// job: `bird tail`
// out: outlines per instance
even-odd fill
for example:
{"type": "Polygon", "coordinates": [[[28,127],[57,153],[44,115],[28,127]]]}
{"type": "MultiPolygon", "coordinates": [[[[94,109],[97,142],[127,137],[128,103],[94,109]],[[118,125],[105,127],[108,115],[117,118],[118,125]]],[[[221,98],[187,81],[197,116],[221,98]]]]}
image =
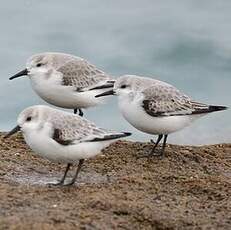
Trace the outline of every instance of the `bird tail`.
{"type": "Polygon", "coordinates": [[[97,137],[91,140],[90,141],[90,142],[99,141],[103,141],[117,139],[129,136],[132,134],[128,132],[121,132],[123,133],[108,134],[102,137],[97,137]]]}
{"type": "Polygon", "coordinates": [[[228,109],[228,107],[224,106],[219,106],[209,105],[208,110],[209,112],[213,112],[220,111],[228,109]]]}
{"type": "Polygon", "coordinates": [[[191,101],[194,111],[191,113],[194,114],[211,113],[212,112],[220,111],[228,109],[229,108],[225,106],[221,106],[209,105],[197,102],[192,101],[192,103],[191,101]]]}

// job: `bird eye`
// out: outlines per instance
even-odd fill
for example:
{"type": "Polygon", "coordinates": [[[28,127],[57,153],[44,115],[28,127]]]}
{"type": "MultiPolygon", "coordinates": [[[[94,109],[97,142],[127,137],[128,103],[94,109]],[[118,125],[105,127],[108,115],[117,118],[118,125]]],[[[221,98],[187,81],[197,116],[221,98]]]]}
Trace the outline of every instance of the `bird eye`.
{"type": "Polygon", "coordinates": [[[123,85],[121,85],[121,89],[123,89],[127,87],[125,84],[123,85]]]}
{"type": "Polygon", "coordinates": [[[36,65],[36,67],[40,67],[44,64],[40,63],[39,63],[36,65]]]}
{"type": "Polygon", "coordinates": [[[26,121],[31,121],[32,117],[27,117],[26,121]]]}

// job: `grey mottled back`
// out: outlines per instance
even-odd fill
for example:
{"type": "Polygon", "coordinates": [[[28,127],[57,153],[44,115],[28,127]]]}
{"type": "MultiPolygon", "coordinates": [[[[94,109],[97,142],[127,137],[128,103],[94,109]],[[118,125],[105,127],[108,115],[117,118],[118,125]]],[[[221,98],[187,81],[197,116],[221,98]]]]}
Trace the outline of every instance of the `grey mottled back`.
{"type": "Polygon", "coordinates": [[[42,119],[47,121],[47,122],[51,123],[54,130],[59,130],[59,138],[63,141],[72,141],[79,142],[87,140],[91,140],[93,138],[97,137],[101,137],[114,132],[107,131],[101,128],[99,128],[93,123],[77,115],[72,114],[54,109],[48,108],[50,107],[46,108],[42,113],[42,119]]]}
{"type": "Polygon", "coordinates": [[[93,65],[87,62],[86,60],[82,59],[73,59],[75,60],[71,60],[63,65],[59,68],[56,70],[63,74],[63,84],[69,86],[74,86],[78,89],[81,89],[95,87],[99,83],[110,79],[109,75],[107,75],[102,71],[98,69],[93,65]]]}
{"type": "Polygon", "coordinates": [[[144,94],[143,107],[148,114],[154,116],[162,116],[181,115],[192,114],[196,111],[201,110],[203,110],[209,106],[205,104],[192,101],[188,96],[180,92],[179,90],[172,86],[163,82],[157,81],[157,82],[149,87],[148,87],[141,92],[144,94]]]}

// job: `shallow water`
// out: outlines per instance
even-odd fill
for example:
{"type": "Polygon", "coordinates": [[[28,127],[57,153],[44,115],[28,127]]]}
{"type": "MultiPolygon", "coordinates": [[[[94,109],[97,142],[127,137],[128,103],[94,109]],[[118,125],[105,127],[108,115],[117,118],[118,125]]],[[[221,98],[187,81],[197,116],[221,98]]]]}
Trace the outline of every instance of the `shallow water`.
{"type": "MultiPolygon", "coordinates": [[[[1,30],[0,43],[1,54],[0,71],[1,84],[0,89],[0,130],[7,130],[15,125],[18,113],[27,106],[44,103],[31,89],[28,79],[19,79],[11,82],[7,79],[13,74],[25,67],[25,61],[32,54],[45,51],[56,51],[74,54],[85,58],[105,71],[115,76],[127,73],[156,77],[161,80],[166,81],[176,86],[195,99],[203,102],[230,106],[231,64],[231,13],[231,2],[222,0],[218,1],[206,0],[202,2],[193,0],[183,1],[153,1],[149,0],[139,1],[129,0],[125,2],[121,0],[112,2],[104,0],[88,1],[84,0],[76,1],[42,1],[28,0],[16,1],[10,0],[2,2],[0,10],[0,26],[1,30]]],[[[197,122],[189,128],[170,136],[169,142],[184,144],[203,144],[223,142],[231,142],[230,110],[210,115],[197,122]]],[[[132,139],[137,140],[147,140],[150,136],[137,131],[130,126],[121,116],[117,109],[116,100],[112,99],[108,104],[102,107],[91,109],[86,112],[86,117],[107,128],[134,132],[132,139]]]]}

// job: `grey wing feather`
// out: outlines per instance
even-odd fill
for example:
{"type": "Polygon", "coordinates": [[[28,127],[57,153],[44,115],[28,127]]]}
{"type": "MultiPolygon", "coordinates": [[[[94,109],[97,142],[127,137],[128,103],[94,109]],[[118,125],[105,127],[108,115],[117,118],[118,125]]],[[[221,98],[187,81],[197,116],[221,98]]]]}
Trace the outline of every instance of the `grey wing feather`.
{"type": "Polygon", "coordinates": [[[156,84],[144,90],[143,93],[145,97],[143,101],[143,107],[144,109],[149,115],[158,117],[161,116],[167,116],[182,115],[195,114],[202,113],[208,110],[209,106],[205,104],[192,101],[188,96],[182,93],[177,89],[171,85],[162,83],[163,84],[156,84]]]}
{"type": "Polygon", "coordinates": [[[52,125],[53,130],[52,137],[55,140],[59,143],[63,145],[69,145],[69,144],[81,142],[92,138],[104,136],[107,132],[103,129],[99,128],[89,121],[83,118],[81,118],[77,115],[68,114],[64,113],[62,114],[55,112],[52,115],[52,119],[48,120],[52,125]]]}
{"type": "Polygon", "coordinates": [[[55,112],[52,115],[52,119],[48,120],[52,125],[53,128],[52,137],[55,141],[62,145],[68,145],[83,142],[101,141],[114,139],[123,137],[131,135],[130,133],[121,133],[111,132],[98,127],[93,123],[85,119],[80,117],[77,115],[68,114],[64,113],[62,114],[55,112]]]}
{"type": "Polygon", "coordinates": [[[83,59],[72,59],[56,70],[62,73],[63,81],[63,85],[68,86],[73,86],[75,87],[77,91],[84,91],[84,90],[89,88],[98,86],[100,82],[106,81],[110,79],[110,76],[106,74],[105,73],[83,59]]]}

